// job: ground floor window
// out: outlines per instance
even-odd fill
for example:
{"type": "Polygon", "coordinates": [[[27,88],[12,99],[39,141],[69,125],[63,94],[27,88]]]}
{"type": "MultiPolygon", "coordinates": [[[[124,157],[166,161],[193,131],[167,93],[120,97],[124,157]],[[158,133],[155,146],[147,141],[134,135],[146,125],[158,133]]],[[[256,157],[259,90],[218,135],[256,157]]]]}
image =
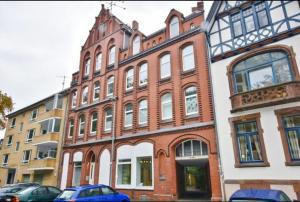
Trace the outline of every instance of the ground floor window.
{"type": "Polygon", "coordinates": [[[22,178],[22,182],[25,183],[29,183],[30,181],[30,174],[23,174],[22,178]]]}
{"type": "Polygon", "coordinates": [[[73,176],[73,180],[72,185],[74,186],[78,186],[80,185],[81,171],[82,167],[82,163],[80,162],[74,162],[74,167],[73,176]]]}
{"type": "Polygon", "coordinates": [[[283,118],[284,124],[285,132],[288,144],[289,151],[291,156],[291,159],[294,161],[300,161],[300,115],[297,115],[293,116],[285,117],[283,118]]]}
{"type": "Polygon", "coordinates": [[[117,149],[117,157],[116,188],[135,189],[153,189],[153,144],[144,142],[134,146],[128,145],[123,145],[117,149]]]}

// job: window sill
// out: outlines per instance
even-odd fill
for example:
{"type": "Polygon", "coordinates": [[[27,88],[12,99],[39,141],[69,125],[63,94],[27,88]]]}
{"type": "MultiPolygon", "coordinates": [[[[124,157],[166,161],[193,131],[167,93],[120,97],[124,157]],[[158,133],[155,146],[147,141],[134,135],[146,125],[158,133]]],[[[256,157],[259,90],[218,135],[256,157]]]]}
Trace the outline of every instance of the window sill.
{"type": "Polygon", "coordinates": [[[181,76],[182,74],[182,78],[192,75],[194,75],[196,70],[195,71],[195,66],[194,68],[189,70],[183,71],[182,70],[181,76]]]}
{"type": "Polygon", "coordinates": [[[241,163],[233,165],[236,167],[234,168],[240,168],[255,167],[270,167],[270,163],[268,162],[250,162],[248,163],[241,163]]]}
{"type": "Polygon", "coordinates": [[[148,89],[148,85],[146,84],[145,84],[141,86],[138,86],[138,91],[143,91],[148,89]]]}
{"type": "Polygon", "coordinates": [[[138,126],[140,129],[148,127],[148,123],[143,123],[145,124],[139,124],[138,126]]]}
{"type": "Polygon", "coordinates": [[[84,81],[88,80],[88,75],[87,75],[83,77],[82,80],[84,81]]]}
{"type": "Polygon", "coordinates": [[[171,77],[165,77],[167,78],[163,78],[159,80],[159,84],[161,84],[171,82],[171,77]]]}
{"type": "Polygon", "coordinates": [[[285,165],[288,166],[300,166],[300,159],[299,161],[295,161],[285,162],[285,165]]]}
{"type": "Polygon", "coordinates": [[[187,120],[198,118],[200,117],[199,113],[196,114],[186,115],[184,119],[187,120]]]}
{"type": "Polygon", "coordinates": [[[133,89],[134,88],[125,90],[125,94],[124,92],[125,96],[131,95],[133,93],[133,89]]]}
{"type": "Polygon", "coordinates": [[[99,76],[100,74],[100,70],[98,70],[94,72],[94,76],[99,76]]]}
{"type": "Polygon", "coordinates": [[[111,64],[106,67],[107,71],[111,71],[114,67],[114,64],[111,64]]]}

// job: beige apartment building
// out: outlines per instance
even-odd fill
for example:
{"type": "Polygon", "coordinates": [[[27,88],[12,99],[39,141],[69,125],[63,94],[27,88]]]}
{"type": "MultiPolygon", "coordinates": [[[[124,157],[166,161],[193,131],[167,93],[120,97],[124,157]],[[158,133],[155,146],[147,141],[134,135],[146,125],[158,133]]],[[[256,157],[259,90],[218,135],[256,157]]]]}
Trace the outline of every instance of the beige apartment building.
{"type": "Polygon", "coordinates": [[[65,122],[64,118],[68,100],[67,97],[68,89],[50,96],[31,105],[14,112],[8,115],[8,123],[1,150],[0,151],[0,186],[20,182],[36,182],[45,185],[51,185],[56,186],[58,182],[58,178],[61,144],[63,140],[63,134],[65,122]]]}

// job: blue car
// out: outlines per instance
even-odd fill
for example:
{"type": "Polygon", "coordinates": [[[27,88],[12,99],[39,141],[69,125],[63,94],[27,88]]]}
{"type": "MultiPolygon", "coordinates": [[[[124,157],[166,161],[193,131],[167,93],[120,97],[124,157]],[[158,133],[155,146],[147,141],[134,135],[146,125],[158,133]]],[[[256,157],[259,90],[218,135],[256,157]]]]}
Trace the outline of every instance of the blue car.
{"type": "Polygon", "coordinates": [[[284,192],[280,190],[266,189],[243,189],[236,191],[230,198],[230,202],[245,201],[257,201],[274,202],[278,202],[282,201],[291,202],[291,200],[284,192]]]}
{"type": "Polygon", "coordinates": [[[67,188],[53,201],[56,202],[96,202],[100,201],[107,202],[130,202],[130,198],[126,195],[115,191],[115,190],[108,186],[100,184],[96,185],[87,185],[75,187],[67,188]]]}

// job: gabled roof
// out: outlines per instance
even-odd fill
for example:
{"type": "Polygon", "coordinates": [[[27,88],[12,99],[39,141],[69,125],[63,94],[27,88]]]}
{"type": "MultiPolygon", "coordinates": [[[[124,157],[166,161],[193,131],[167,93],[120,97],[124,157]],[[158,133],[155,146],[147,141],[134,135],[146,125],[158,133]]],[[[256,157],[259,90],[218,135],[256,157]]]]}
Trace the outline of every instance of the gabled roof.
{"type": "Polygon", "coordinates": [[[209,29],[212,25],[212,22],[213,24],[215,18],[222,3],[222,1],[214,1],[210,9],[206,19],[208,26],[209,29]]]}

